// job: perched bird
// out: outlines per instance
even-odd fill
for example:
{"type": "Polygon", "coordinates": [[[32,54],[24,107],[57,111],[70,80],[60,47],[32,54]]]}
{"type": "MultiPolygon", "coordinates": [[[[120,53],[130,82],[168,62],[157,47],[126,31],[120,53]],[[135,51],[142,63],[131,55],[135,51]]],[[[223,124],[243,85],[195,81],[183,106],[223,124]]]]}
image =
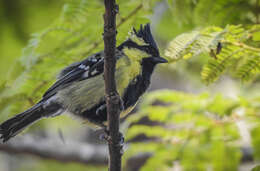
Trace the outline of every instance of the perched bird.
{"type": "MultiPolygon", "coordinates": [[[[65,112],[78,117],[102,128],[106,127],[107,116],[105,98],[105,90],[103,77],[104,53],[103,51],[92,55],[80,62],[74,63],[62,70],[59,75],[56,82],[47,90],[39,102],[29,109],[0,124],[0,138],[5,142],[16,135],[31,124],[43,118],[50,117],[54,117],[65,112]]],[[[158,48],[152,36],[149,24],[148,24],[143,27],[142,24],[138,32],[134,28],[128,39],[116,48],[116,70],[115,75],[118,92],[123,102],[123,110],[120,116],[128,113],[133,109],[139,98],[147,89],[149,87],[151,76],[156,65],[160,63],[165,63],[168,61],[160,56],[158,48]]]]}

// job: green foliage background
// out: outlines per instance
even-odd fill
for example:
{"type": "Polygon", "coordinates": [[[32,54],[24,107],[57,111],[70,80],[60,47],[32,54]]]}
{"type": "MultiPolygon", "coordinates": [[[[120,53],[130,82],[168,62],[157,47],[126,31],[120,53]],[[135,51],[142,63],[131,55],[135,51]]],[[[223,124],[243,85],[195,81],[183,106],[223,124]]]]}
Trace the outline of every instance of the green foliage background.
{"type": "MultiPolygon", "coordinates": [[[[126,139],[131,142],[124,157],[124,164],[131,156],[144,152],[151,152],[152,156],[140,170],[167,170],[179,166],[185,171],[202,171],[210,169],[218,171],[231,170],[237,170],[242,163],[241,159],[242,137],[239,123],[249,124],[250,145],[254,153],[254,163],[260,159],[259,137],[260,133],[260,100],[259,83],[260,61],[260,27],[259,22],[260,2],[256,0],[218,0],[214,1],[202,0],[170,0],[166,1],[156,0],[117,0],[120,10],[117,20],[118,29],[117,42],[120,43],[125,40],[132,26],[138,28],[140,24],[151,22],[153,27],[153,31],[161,49],[161,54],[171,62],[157,70],[162,78],[173,80],[171,88],[180,89],[176,86],[185,87],[189,84],[189,89],[181,88],[182,92],[171,90],[159,90],[148,93],[141,101],[138,111],[127,120],[125,125],[130,125],[126,132],[126,139]],[[226,89],[222,84],[226,79],[231,80],[230,90],[237,89],[232,97],[227,96],[226,89]],[[130,141],[141,134],[148,138],[144,141],[132,142],[130,141]],[[143,118],[147,118],[154,124],[139,123],[143,118]]],[[[6,20],[1,20],[1,42],[6,42],[0,45],[0,81],[0,122],[26,109],[39,100],[43,92],[54,82],[56,74],[65,66],[73,62],[78,61],[103,48],[102,34],[104,5],[102,0],[39,1],[35,0],[28,4],[21,0],[15,3],[1,2],[0,7],[1,11],[0,16],[6,20]],[[8,8],[17,13],[9,15],[8,8]],[[29,41],[28,35],[33,33],[29,41]],[[15,10],[24,7],[21,11],[15,10]]],[[[30,130],[50,130],[59,125],[68,129],[77,129],[76,123],[66,118],[58,118],[51,122],[42,121],[30,130]]],[[[75,164],[63,166],[54,162],[44,161],[37,161],[35,165],[28,166],[42,170],[46,170],[45,165],[49,165],[48,170],[57,170],[65,167],[72,169],[81,169],[85,167],[75,164]]],[[[103,170],[91,166],[90,170],[103,170]]]]}

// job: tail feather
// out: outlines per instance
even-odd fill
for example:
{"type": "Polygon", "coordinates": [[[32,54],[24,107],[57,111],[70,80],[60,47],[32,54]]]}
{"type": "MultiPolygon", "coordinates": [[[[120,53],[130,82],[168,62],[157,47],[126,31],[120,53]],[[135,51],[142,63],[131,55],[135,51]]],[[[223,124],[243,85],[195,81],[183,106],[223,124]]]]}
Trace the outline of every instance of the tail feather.
{"type": "Polygon", "coordinates": [[[1,140],[2,138],[4,143],[5,142],[19,133],[27,127],[32,124],[36,121],[42,118],[42,108],[40,104],[36,104],[35,106],[28,110],[22,113],[17,115],[1,124],[0,127],[0,135],[2,135],[0,138],[1,140]]]}

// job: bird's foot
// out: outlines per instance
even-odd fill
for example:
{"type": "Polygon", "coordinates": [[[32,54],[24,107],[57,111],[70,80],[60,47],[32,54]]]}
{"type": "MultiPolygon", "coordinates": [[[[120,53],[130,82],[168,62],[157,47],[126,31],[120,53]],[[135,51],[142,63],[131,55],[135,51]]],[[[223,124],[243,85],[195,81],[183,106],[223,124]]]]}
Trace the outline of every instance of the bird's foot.
{"type": "Polygon", "coordinates": [[[124,102],[120,97],[120,105],[119,103],[120,106],[119,107],[120,111],[124,111],[125,107],[124,109],[124,102]]]}
{"type": "Polygon", "coordinates": [[[96,115],[100,116],[102,113],[103,112],[107,111],[106,110],[106,104],[104,104],[100,106],[96,111],[96,115]]]}
{"type": "MultiPolygon", "coordinates": [[[[105,141],[110,144],[112,143],[112,139],[110,135],[109,136],[109,131],[106,129],[104,129],[104,134],[103,132],[100,136],[100,139],[103,141],[105,141]]],[[[119,134],[118,146],[120,146],[121,155],[122,153],[123,155],[124,140],[125,140],[123,135],[120,131],[119,134]]]]}
{"type": "Polygon", "coordinates": [[[105,142],[110,143],[113,141],[111,141],[111,137],[109,136],[109,132],[106,127],[105,129],[104,127],[103,131],[104,132],[100,134],[99,139],[103,141],[107,141],[105,142]]]}

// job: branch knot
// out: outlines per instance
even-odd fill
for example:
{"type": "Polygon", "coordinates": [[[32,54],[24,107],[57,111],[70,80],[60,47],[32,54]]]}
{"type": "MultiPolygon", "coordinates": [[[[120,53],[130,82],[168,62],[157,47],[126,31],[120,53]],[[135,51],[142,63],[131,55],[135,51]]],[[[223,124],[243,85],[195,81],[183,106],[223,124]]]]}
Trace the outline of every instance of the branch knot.
{"type": "Polygon", "coordinates": [[[103,37],[112,37],[116,35],[117,34],[117,30],[113,29],[115,28],[110,28],[106,27],[104,29],[103,37]]]}
{"type": "Polygon", "coordinates": [[[121,105],[121,99],[120,95],[116,92],[111,92],[110,94],[106,96],[106,99],[115,105],[121,105]]]}

